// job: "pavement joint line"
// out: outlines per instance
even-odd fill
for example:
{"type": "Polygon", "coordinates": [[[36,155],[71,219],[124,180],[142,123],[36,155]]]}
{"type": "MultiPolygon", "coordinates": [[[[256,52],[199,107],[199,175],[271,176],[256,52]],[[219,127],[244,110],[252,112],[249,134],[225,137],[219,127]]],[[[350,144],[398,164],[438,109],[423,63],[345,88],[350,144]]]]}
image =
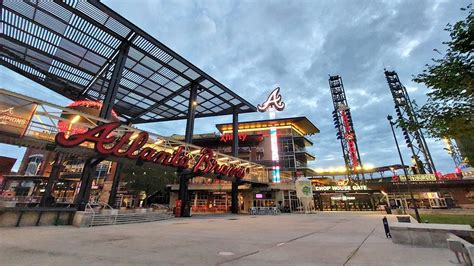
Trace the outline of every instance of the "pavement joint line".
{"type": "MultiPolygon", "coordinates": [[[[276,246],[277,247],[283,246],[281,244],[286,244],[311,235],[318,233],[320,233],[333,228],[342,223],[346,222],[346,220],[344,220],[340,222],[337,222],[334,224],[325,228],[317,230],[307,234],[291,239],[283,243],[278,244],[276,246]]],[[[259,250],[236,257],[216,264],[217,265],[221,265],[235,261],[246,257],[254,255],[263,251],[266,251],[276,247],[274,245],[269,247],[259,250]]]]}
{"type": "Polygon", "coordinates": [[[361,247],[375,230],[378,226],[377,224],[372,230],[365,238],[356,249],[352,252],[344,263],[343,266],[345,266],[352,258],[358,251],[361,247]]]}

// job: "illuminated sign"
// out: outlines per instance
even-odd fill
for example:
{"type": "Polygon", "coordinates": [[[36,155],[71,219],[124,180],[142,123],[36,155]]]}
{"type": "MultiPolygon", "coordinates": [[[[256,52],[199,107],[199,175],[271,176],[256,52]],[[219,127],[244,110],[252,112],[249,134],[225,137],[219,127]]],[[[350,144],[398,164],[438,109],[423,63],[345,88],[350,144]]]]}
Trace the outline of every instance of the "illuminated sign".
{"type": "Polygon", "coordinates": [[[342,179],[344,180],[339,180],[336,182],[338,186],[346,186],[349,182],[349,180],[347,179],[342,179]]]}
{"type": "Polygon", "coordinates": [[[133,132],[127,132],[118,138],[112,132],[120,126],[119,122],[112,123],[104,124],[91,129],[85,132],[72,135],[68,137],[65,132],[61,132],[56,135],[55,140],[60,146],[67,147],[74,147],[80,145],[85,142],[90,142],[94,144],[94,149],[100,154],[105,155],[109,155],[147,162],[176,167],[181,169],[188,168],[197,174],[213,174],[239,178],[245,177],[246,172],[246,168],[218,163],[211,149],[204,148],[200,151],[200,155],[193,166],[189,166],[190,160],[189,155],[185,153],[185,146],[176,147],[173,153],[162,151],[158,151],[150,147],[144,147],[148,142],[149,136],[147,132],[141,132],[137,134],[133,132]]]}
{"type": "Polygon", "coordinates": [[[264,112],[268,110],[269,108],[273,108],[277,110],[277,111],[281,111],[285,108],[285,104],[282,100],[282,96],[279,93],[280,89],[278,86],[277,88],[273,90],[264,103],[257,105],[257,108],[259,112],[264,112]]]}
{"type": "MultiPolygon", "coordinates": [[[[410,181],[416,182],[431,181],[436,181],[436,178],[434,174],[418,174],[414,175],[408,175],[410,181]]],[[[399,180],[402,182],[406,182],[406,177],[405,175],[401,175],[400,177],[399,175],[399,180]]]]}
{"type": "Polygon", "coordinates": [[[341,196],[333,196],[332,195],[331,200],[340,200],[344,201],[351,200],[355,200],[355,197],[351,196],[347,196],[343,195],[341,196]]]}
{"type": "MultiPolygon", "coordinates": [[[[220,140],[222,142],[227,142],[233,140],[233,134],[229,133],[226,133],[221,135],[220,140]]],[[[243,133],[238,133],[238,140],[241,141],[245,141],[247,137],[247,134],[243,133]]]]}
{"type": "MultiPolygon", "coordinates": [[[[86,125],[92,125],[90,120],[85,117],[81,117],[80,115],[69,114],[66,112],[60,116],[65,119],[58,122],[58,128],[60,132],[68,132],[69,135],[87,132],[88,128],[86,125]]],[[[66,106],[69,108],[90,115],[95,116],[99,116],[100,111],[102,107],[103,103],[99,101],[87,100],[77,100],[66,106]]],[[[117,114],[113,109],[111,115],[109,119],[115,122],[119,121],[117,114]]]]}
{"type": "Polygon", "coordinates": [[[368,190],[367,186],[365,185],[356,185],[352,186],[346,185],[348,186],[313,186],[313,190],[318,191],[353,191],[368,190]]]}
{"type": "Polygon", "coordinates": [[[272,181],[275,183],[279,183],[281,182],[280,177],[280,167],[278,163],[279,159],[278,145],[277,136],[277,130],[275,127],[271,127],[270,130],[271,150],[273,164],[274,164],[272,168],[272,181]]]}
{"type": "Polygon", "coordinates": [[[36,109],[37,105],[25,100],[15,97],[7,95],[2,94],[0,98],[0,131],[22,137],[25,133],[33,115],[36,109]]]}
{"type": "Polygon", "coordinates": [[[263,194],[259,193],[255,195],[255,198],[258,199],[263,199],[263,194]]]}
{"type": "Polygon", "coordinates": [[[350,159],[352,163],[353,170],[357,170],[359,163],[355,146],[355,140],[353,131],[350,120],[348,114],[349,110],[348,108],[340,111],[343,122],[344,130],[345,130],[344,137],[347,141],[350,159]]]}

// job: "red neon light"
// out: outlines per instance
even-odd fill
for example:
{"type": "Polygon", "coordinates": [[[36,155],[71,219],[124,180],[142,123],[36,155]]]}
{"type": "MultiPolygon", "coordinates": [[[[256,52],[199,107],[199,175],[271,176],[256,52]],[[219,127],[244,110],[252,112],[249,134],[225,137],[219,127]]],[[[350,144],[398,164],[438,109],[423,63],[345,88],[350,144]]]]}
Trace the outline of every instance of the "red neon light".
{"type": "Polygon", "coordinates": [[[67,147],[74,147],[86,142],[90,142],[94,144],[94,149],[99,153],[103,155],[110,155],[170,166],[181,168],[190,168],[194,173],[201,174],[214,174],[240,178],[244,177],[246,173],[246,168],[228,165],[220,165],[215,158],[213,151],[207,148],[203,148],[196,164],[192,167],[189,166],[190,159],[189,155],[184,152],[184,146],[180,146],[172,153],[162,151],[158,151],[150,147],[143,148],[148,141],[149,137],[148,132],[140,132],[136,138],[130,143],[133,132],[128,132],[119,137],[113,136],[112,132],[120,126],[119,122],[104,124],[88,130],[83,133],[74,134],[67,138],[65,132],[61,132],[56,135],[55,140],[60,146],[67,147]]]}
{"type": "Polygon", "coordinates": [[[345,111],[341,111],[341,117],[342,115],[344,129],[345,131],[344,136],[348,143],[349,155],[350,156],[353,168],[356,170],[359,165],[359,163],[355,146],[354,135],[352,132],[352,129],[346,112],[345,111]]]}
{"type": "MultiPolygon", "coordinates": [[[[222,142],[227,142],[233,140],[233,134],[229,133],[226,133],[221,135],[220,140],[222,142]]],[[[243,133],[238,133],[238,140],[241,141],[245,141],[247,137],[247,134],[243,133]]]]}
{"type": "MultiPolygon", "coordinates": [[[[61,120],[58,122],[58,126],[59,132],[69,132],[69,134],[75,134],[84,133],[89,129],[86,127],[82,127],[77,125],[73,125],[68,121],[61,120]]],[[[87,107],[92,109],[101,110],[103,103],[99,101],[87,100],[77,100],[67,105],[68,108],[75,107],[87,107]]],[[[113,120],[118,121],[118,116],[117,114],[113,109],[111,113],[112,119],[113,120]]]]}
{"type": "MultiPolygon", "coordinates": [[[[99,101],[87,100],[77,100],[66,106],[69,107],[75,107],[79,106],[84,107],[89,107],[100,110],[102,107],[103,103],[99,101]]],[[[117,114],[113,109],[111,113],[112,115],[112,116],[116,118],[119,116],[117,114]]]]}

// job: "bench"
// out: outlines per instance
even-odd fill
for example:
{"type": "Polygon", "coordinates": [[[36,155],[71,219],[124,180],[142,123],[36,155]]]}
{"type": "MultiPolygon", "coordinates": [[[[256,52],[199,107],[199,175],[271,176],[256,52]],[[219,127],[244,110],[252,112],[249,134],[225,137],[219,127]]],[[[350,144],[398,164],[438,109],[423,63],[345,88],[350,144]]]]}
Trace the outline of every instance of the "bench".
{"type": "Polygon", "coordinates": [[[451,233],[447,233],[447,240],[446,238],[448,249],[449,249],[454,252],[459,263],[461,265],[461,261],[459,255],[460,254],[465,264],[470,265],[471,265],[474,260],[474,244],[467,241],[466,240],[451,233]]]}
{"type": "Polygon", "coordinates": [[[392,223],[389,225],[393,243],[427,247],[434,247],[447,248],[446,236],[449,233],[459,236],[468,238],[474,236],[474,231],[470,225],[439,224],[410,223],[392,223]]]}

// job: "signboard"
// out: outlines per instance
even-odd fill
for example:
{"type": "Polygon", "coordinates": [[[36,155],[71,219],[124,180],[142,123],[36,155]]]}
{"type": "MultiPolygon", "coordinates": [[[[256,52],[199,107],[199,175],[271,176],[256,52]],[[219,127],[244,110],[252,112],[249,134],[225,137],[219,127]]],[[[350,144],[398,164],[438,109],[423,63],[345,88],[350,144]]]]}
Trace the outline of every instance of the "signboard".
{"type": "Polygon", "coordinates": [[[201,149],[200,154],[194,165],[190,165],[191,158],[185,151],[185,146],[180,146],[176,147],[173,153],[165,151],[159,151],[150,147],[144,147],[148,142],[149,137],[148,133],[143,131],[137,134],[133,132],[127,132],[120,136],[117,136],[114,131],[120,127],[120,122],[114,122],[105,124],[92,128],[85,132],[72,135],[68,137],[65,132],[61,132],[56,135],[55,140],[58,145],[65,147],[73,147],[78,146],[85,142],[93,143],[95,151],[100,154],[126,158],[133,160],[138,160],[144,162],[148,162],[185,169],[190,169],[193,173],[200,174],[213,174],[239,178],[243,178],[246,173],[246,168],[232,165],[219,164],[215,158],[213,151],[208,148],[201,149]]]}
{"type": "MultiPolygon", "coordinates": [[[[436,178],[434,174],[417,174],[415,175],[408,175],[410,181],[413,182],[421,182],[432,181],[436,181],[436,178]]],[[[399,181],[402,182],[407,182],[406,177],[405,175],[401,175],[400,177],[399,175],[399,181]]]]}
{"type": "Polygon", "coordinates": [[[341,196],[333,196],[332,195],[331,200],[340,200],[344,201],[351,200],[355,200],[355,197],[353,196],[347,196],[343,195],[341,196]]]}
{"type": "MultiPolygon", "coordinates": [[[[233,139],[233,134],[231,133],[225,133],[220,136],[220,140],[221,142],[225,142],[232,141],[233,139]]],[[[247,134],[243,133],[238,133],[238,140],[241,141],[245,141],[247,138],[247,134]]]]}
{"type": "Polygon", "coordinates": [[[285,109],[285,104],[282,100],[282,97],[279,92],[281,88],[277,87],[270,94],[265,102],[261,104],[257,105],[257,110],[260,112],[266,112],[268,109],[273,108],[277,110],[277,111],[281,111],[285,109]]]}
{"type": "Polygon", "coordinates": [[[365,185],[355,185],[353,186],[348,185],[344,186],[313,186],[313,190],[316,191],[353,191],[368,190],[367,186],[365,185]]]}
{"type": "Polygon", "coordinates": [[[297,197],[298,199],[305,198],[313,198],[313,192],[311,182],[310,180],[304,177],[299,177],[295,182],[296,191],[297,197]]]}
{"type": "Polygon", "coordinates": [[[0,97],[0,131],[14,135],[20,137],[22,137],[25,133],[33,115],[36,109],[37,105],[29,101],[18,98],[13,96],[2,94],[0,97]]]}
{"type": "Polygon", "coordinates": [[[297,195],[298,200],[302,203],[303,209],[305,213],[309,212],[314,211],[315,208],[313,198],[313,193],[311,181],[305,177],[299,177],[295,182],[296,195],[297,195]]]}

